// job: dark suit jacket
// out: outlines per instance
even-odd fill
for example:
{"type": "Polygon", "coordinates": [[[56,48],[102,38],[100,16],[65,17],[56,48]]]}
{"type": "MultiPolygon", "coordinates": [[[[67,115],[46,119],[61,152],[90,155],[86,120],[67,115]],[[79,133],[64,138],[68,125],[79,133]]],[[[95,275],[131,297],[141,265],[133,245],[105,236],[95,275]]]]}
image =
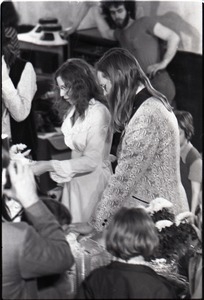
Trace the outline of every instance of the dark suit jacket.
{"type": "Polygon", "coordinates": [[[78,293],[76,297],[78,299],[176,299],[176,296],[173,287],[168,284],[165,279],[161,278],[154,270],[147,266],[143,265],[137,265],[129,264],[118,262],[113,262],[108,265],[104,267],[99,268],[93,271],[84,281],[79,289],[78,293]]]}
{"type": "Polygon", "coordinates": [[[24,222],[15,223],[3,222],[2,227],[2,255],[3,291],[2,295],[3,299],[38,299],[37,282],[37,278],[48,275],[62,273],[71,267],[74,261],[69,245],[66,241],[62,230],[55,218],[42,201],[39,201],[26,210],[27,217],[32,226],[24,222]]]}

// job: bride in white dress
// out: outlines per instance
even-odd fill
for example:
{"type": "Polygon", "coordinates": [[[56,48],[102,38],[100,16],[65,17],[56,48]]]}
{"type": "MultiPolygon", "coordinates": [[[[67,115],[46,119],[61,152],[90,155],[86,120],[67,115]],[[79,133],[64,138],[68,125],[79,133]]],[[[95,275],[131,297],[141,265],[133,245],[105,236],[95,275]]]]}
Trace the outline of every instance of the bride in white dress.
{"type": "Polygon", "coordinates": [[[40,175],[48,171],[56,182],[64,184],[62,198],[62,202],[71,212],[73,222],[86,222],[88,221],[106,186],[112,172],[109,157],[112,140],[112,135],[111,116],[102,90],[96,81],[92,67],[83,60],[79,59],[68,59],[56,72],[55,77],[60,93],[59,107],[64,120],[61,129],[64,136],[65,143],[72,151],[70,160],[59,161],[55,160],[45,161],[38,161],[32,167],[35,174],[40,175]]]}

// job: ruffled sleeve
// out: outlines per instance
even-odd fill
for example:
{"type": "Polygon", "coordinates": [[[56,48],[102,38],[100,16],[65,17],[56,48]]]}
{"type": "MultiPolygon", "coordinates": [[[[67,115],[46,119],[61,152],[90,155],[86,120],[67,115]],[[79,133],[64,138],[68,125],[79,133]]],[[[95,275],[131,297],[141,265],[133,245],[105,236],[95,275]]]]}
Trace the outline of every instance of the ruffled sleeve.
{"type": "MultiPolygon", "coordinates": [[[[69,182],[73,177],[84,174],[92,172],[96,169],[98,165],[101,165],[103,161],[104,151],[104,147],[107,140],[109,129],[110,131],[110,125],[111,119],[110,114],[106,107],[96,107],[96,109],[92,109],[91,115],[87,117],[90,119],[84,122],[92,120],[87,128],[86,137],[86,144],[81,156],[82,157],[74,158],[69,160],[63,161],[54,161],[53,164],[55,171],[51,173],[52,179],[59,183],[65,182],[69,182]]],[[[75,148],[77,149],[77,144],[75,148]]]]}

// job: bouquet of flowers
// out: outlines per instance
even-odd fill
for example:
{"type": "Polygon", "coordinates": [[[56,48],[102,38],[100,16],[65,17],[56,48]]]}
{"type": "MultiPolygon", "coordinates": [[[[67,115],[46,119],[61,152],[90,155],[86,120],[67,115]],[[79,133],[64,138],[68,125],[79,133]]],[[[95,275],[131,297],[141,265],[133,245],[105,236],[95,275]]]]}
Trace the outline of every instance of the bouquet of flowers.
{"type": "Polygon", "coordinates": [[[153,220],[158,231],[159,238],[160,242],[155,258],[165,258],[169,262],[176,259],[177,263],[181,257],[185,255],[192,255],[193,244],[198,241],[197,233],[192,225],[192,213],[187,211],[179,214],[175,216],[172,210],[172,203],[165,199],[161,198],[156,198],[150,202],[150,205],[146,209],[150,215],[153,220]]]}
{"type": "Polygon", "coordinates": [[[189,286],[187,278],[187,269],[189,258],[193,256],[201,245],[194,227],[192,223],[192,212],[184,212],[175,216],[172,209],[172,203],[165,199],[161,198],[156,198],[150,202],[149,206],[146,209],[154,222],[158,231],[159,241],[159,246],[154,256],[151,258],[150,265],[157,273],[167,278],[177,289],[177,294],[181,297],[188,295],[189,290],[189,286]]]}

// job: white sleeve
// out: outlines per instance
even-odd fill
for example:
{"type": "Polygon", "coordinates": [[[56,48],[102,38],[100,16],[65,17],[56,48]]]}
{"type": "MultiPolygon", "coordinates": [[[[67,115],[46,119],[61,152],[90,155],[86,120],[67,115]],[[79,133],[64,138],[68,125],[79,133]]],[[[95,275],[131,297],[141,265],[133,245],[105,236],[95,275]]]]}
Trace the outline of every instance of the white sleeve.
{"type": "Polygon", "coordinates": [[[36,75],[33,67],[31,63],[27,62],[21,76],[20,80],[18,84],[17,89],[14,86],[11,79],[9,78],[3,81],[2,82],[2,96],[4,100],[4,103],[10,114],[13,118],[15,120],[18,122],[22,121],[29,115],[31,108],[32,101],[37,89],[36,79],[36,75]]]}
{"type": "Polygon", "coordinates": [[[87,142],[86,147],[81,157],[68,160],[64,161],[55,161],[53,164],[55,171],[56,172],[51,174],[52,179],[58,182],[67,182],[71,180],[75,176],[85,173],[89,173],[95,170],[99,164],[101,164],[103,160],[104,150],[105,144],[107,141],[108,132],[110,128],[110,124],[111,120],[110,113],[106,110],[102,110],[94,111],[94,121],[90,126],[88,130],[87,137],[87,142]]]}

